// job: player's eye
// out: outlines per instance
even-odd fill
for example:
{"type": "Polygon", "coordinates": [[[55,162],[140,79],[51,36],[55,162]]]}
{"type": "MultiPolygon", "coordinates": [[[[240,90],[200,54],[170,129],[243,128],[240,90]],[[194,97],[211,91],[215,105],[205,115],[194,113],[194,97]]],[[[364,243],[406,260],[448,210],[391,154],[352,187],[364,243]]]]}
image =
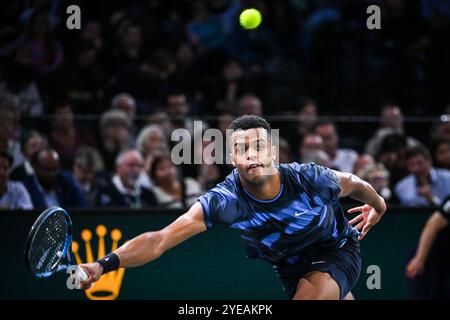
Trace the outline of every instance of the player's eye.
{"type": "Polygon", "coordinates": [[[243,154],[245,151],[245,146],[243,145],[236,145],[236,152],[239,154],[243,154]]]}

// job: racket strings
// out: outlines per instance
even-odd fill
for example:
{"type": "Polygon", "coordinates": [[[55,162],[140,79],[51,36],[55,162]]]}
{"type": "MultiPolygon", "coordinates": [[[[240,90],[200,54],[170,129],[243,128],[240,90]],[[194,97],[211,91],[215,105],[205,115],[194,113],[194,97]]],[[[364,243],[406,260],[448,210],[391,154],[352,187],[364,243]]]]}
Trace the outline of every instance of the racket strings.
{"type": "Polygon", "coordinates": [[[65,215],[61,212],[56,212],[43,221],[32,242],[29,255],[30,264],[34,269],[34,273],[44,275],[47,273],[51,272],[56,263],[62,258],[62,255],[68,230],[68,224],[65,215]]]}

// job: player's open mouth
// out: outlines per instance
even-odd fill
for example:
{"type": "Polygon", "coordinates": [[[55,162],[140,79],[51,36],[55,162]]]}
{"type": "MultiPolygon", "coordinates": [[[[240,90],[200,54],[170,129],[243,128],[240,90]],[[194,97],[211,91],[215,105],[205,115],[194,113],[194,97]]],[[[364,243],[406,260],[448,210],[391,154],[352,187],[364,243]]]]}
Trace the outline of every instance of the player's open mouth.
{"type": "Polygon", "coordinates": [[[248,171],[255,168],[259,167],[263,167],[263,165],[258,163],[253,163],[255,164],[251,164],[247,166],[247,171],[248,171]]]}

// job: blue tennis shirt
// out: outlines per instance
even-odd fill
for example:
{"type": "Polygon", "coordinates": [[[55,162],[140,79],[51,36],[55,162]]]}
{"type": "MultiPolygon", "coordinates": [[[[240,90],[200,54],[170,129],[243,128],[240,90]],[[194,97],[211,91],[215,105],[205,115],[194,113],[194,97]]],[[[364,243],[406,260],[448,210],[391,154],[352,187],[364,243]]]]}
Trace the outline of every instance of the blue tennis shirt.
{"type": "Polygon", "coordinates": [[[299,258],[307,258],[318,253],[343,246],[349,237],[356,236],[358,232],[350,226],[339,203],[340,186],[338,177],[332,170],[312,163],[304,164],[293,163],[289,164],[280,164],[278,168],[281,174],[281,185],[280,192],[271,200],[258,200],[242,187],[237,170],[233,170],[224,181],[206,193],[198,199],[203,208],[205,223],[208,229],[217,224],[224,224],[240,230],[248,258],[260,258],[274,263],[282,259],[299,258]]]}

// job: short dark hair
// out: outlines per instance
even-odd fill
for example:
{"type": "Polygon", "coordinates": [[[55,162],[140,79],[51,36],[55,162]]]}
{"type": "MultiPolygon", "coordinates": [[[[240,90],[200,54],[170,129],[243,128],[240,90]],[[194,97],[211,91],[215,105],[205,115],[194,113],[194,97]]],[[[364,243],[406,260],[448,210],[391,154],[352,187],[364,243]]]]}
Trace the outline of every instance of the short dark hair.
{"type": "Polygon", "coordinates": [[[233,120],[229,127],[229,129],[236,130],[246,130],[256,128],[261,128],[266,129],[269,134],[270,134],[271,130],[271,126],[270,125],[264,118],[254,115],[243,115],[233,120]]]}
{"type": "Polygon", "coordinates": [[[427,148],[420,146],[418,146],[408,147],[405,153],[405,157],[406,161],[407,161],[414,157],[418,155],[422,155],[426,160],[431,161],[432,159],[430,153],[427,148]]]}
{"type": "Polygon", "coordinates": [[[324,119],[317,121],[314,125],[311,130],[314,134],[320,126],[324,126],[329,125],[333,127],[335,131],[336,134],[338,134],[338,129],[337,125],[334,121],[325,119],[324,119]]]}
{"type": "Polygon", "coordinates": [[[13,156],[8,152],[4,150],[0,150],[0,158],[4,158],[8,161],[10,168],[14,162],[13,156]]]}
{"type": "Polygon", "coordinates": [[[297,111],[299,112],[303,111],[306,106],[310,105],[314,105],[315,108],[317,108],[316,105],[316,101],[310,97],[302,97],[298,100],[297,107],[297,111]]]}

